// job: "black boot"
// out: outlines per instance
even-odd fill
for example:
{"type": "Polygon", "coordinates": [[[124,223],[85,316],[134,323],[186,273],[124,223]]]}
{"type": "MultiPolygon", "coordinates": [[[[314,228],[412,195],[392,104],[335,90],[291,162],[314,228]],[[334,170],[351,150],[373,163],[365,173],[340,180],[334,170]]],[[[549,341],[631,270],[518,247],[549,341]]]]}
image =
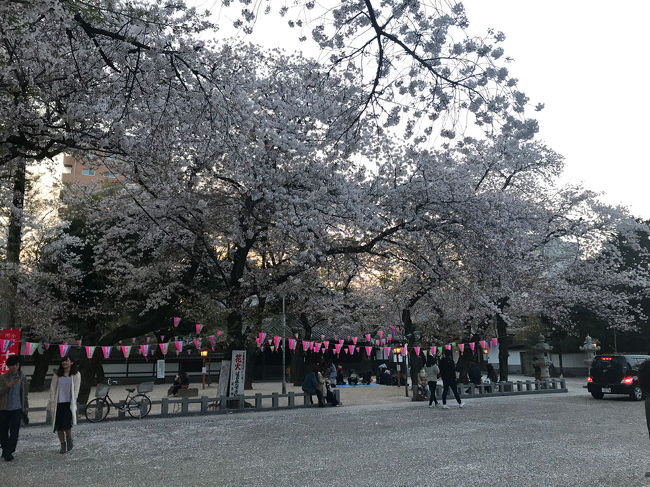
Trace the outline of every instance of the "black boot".
{"type": "Polygon", "coordinates": [[[66,453],[67,449],[66,448],[66,443],[65,441],[60,443],[60,449],[59,453],[62,454],[66,453]]]}

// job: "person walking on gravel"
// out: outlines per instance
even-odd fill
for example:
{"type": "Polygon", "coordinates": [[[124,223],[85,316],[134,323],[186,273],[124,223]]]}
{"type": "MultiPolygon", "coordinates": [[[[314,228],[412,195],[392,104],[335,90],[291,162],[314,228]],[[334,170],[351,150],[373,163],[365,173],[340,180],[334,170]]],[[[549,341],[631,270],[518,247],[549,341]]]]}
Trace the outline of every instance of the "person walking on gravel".
{"type": "Polygon", "coordinates": [[[464,403],[461,400],[458,393],[456,371],[455,363],[454,363],[451,350],[445,350],[439,366],[440,370],[440,376],[443,382],[442,405],[442,409],[448,409],[446,401],[448,390],[451,389],[458,404],[459,408],[464,407],[464,403]]]}

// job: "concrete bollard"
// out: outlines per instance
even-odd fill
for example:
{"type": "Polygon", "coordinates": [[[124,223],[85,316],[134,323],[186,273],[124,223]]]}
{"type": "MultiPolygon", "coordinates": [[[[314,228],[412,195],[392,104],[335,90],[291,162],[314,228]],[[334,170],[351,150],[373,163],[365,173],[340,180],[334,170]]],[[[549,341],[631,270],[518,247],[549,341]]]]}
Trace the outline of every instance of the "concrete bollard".
{"type": "Polygon", "coordinates": [[[206,396],[201,396],[201,413],[207,413],[208,411],[208,397],[206,396]]]}
{"type": "Polygon", "coordinates": [[[256,393],[255,396],[255,408],[257,409],[261,409],[262,407],[262,394],[260,393],[256,393]]]}
{"type": "Polygon", "coordinates": [[[339,405],[343,404],[341,402],[340,395],[340,391],[339,389],[335,389],[334,392],[335,397],[338,402],[339,405]]]}
{"type": "Polygon", "coordinates": [[[279,407],[279,395],[277,392],[273,392],[272,395],[272,408],[274,409],[278,409],[279,407]]]}
{"type": "Polygon", "coordinates": [[[294,408],[295,406],[295,393],[291,391],[292,392],[288,392],[288,407],[290,408],[294,408]]]}
{"type": "Polygon", "coordinates": [[[517,381],[516,383],[517,387],[517,392],[522,392],[523,390],[523,383],[521,381],[517,381]]]}
{"type": "Polygon", "coordinates": [[[169,412],[169,399],[165,397],[166,398],[162,398],[161,403],[161,416],[166,417],[164,416],[168,416],[169,412]]]}
{"type": "Polygon", "coordinates": [[[182,397],[181,402],[181,413],[184,414],[188,414],[189,406],[189,401],[188,397],[182,397]]]}
{"type": "Polygon", "coordinates": [[[245,397],[243,396],[238,396],[238,409],[240,410],[244,410],[245,408],[245,397]]]}

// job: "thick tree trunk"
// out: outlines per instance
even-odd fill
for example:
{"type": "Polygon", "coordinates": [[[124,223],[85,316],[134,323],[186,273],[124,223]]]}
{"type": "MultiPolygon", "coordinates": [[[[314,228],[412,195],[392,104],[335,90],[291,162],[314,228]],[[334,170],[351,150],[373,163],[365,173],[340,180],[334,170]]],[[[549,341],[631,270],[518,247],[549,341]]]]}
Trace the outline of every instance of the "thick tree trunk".
{"type": "Polygon", "coordinates": [[[54,356],[55,346],[51,346],[42,354],[37,352],[33,355],[35,368],[30,383],[30,392],[39,392],[45,390],[45,378],[49,368],[50,362],[54,356]]]}
{"type": "Polygon", "coordinates": [[[301,386],[304,379],[305,374],[304,357],[304,353],[301,347],[297,346],[295,351],[291,355],[291,376],[292,382],[294,386],[301,386]]]}
{"type": "Polygon", "coordinates": [[[12,207],[9,217],[9,223],[7,232],[6,255],[6,261],[10,270],[7,283],[6,308],[6,327],[11,328],[16,328],[16,303],[18,283],[18,275],[20,263],[20,255],[22,244],[23,210],[26,187],[26,163],[25,159],[21,158],[16,160],[16,164],[12,171],[13,185],[12,207]]]}
{"type": "Polygon", "coordinates": [[[80,368],[81,378],[82,379],[77,402],[81,404],[87,403],[92,387],[98,384],[104,382],[103,361],[103,356],[100,350],[96,349],[94,356],[90,359],[82,359],[79,364],[80,368]]]}
{"type": "MultiPolygon", "coordinates": [[[[501,382],[506,382],[508,379],[508,360],[509,354],[510,338],[507,333],[507,324],[502,318],[500,314],[497,314],[496,319],[498,339],[499,349],[499,373],[501,382]]],[[[506,297],[503,299],[498,302],[500,311],[504,309],[508,301],[506,297]]]]}

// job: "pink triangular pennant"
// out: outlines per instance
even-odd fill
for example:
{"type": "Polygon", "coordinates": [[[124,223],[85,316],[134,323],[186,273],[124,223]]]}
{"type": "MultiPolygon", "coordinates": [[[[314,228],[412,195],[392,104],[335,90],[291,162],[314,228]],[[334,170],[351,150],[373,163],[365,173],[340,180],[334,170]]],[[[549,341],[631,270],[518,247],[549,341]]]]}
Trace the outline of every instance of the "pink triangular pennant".
{"type": "Polygon", "coordinates": [[[60,355],[61,357],[65,357],[67,354],[70,348],[70,345],[65,344],[61,344],[60,346],[59,344],[60,355]]]}
{"type": "Polygon", "coordinates": [[[472,351],[472,353],[475,349],[475,342],[470,342],[469,344],[470,348],[472,351]]]}
{"type": "Polygon", "coordinates": [[[121,346],[121,348],[124,358],[128,358],[129,355],[132,348],[132,346],[121,346]]]}
{"type": "Polygon", "coordinates": [[[414,350],[416,354],[416,356],[419,356],[420,354],[420,347],[413,347],[414,350]]]}
{"type": "Polygon", "coordinates": [[[173,320],[173,325],[175,328],[178,327],[179,323],[180,323],[181,319],[180,317],[174,317],[173,320]]]}
{"type": "Polygon", "coordinates": [[[355,348],[355,346],[353,345],[348,345],[348,351],[350,355],[353,355],[355,348]]]}
{"type": "Polygon", "coordinates": [[[112,346],[103,346],[101,347],[103,355],[105,359],[108,359],[110,355],[112,350],[112,346]]]}
{"type": "Polygon", "coordinates": [[[372,347],[370,346],[366,346],[364,347],[367,355],[369,358],[371,351],[372,347]]]}
{"type": "Polygon", "coordinates": [[[167,343],[160,343],[159,346],[161,351],[163,355],[167,355],[168,352],[169,342],[165,342],[167,343]]]}
{"type": "Polygon", "coordinates": [[[97,346],[86,346],[85,348],[86,354],[88,359],[91,359],[95,351],[96,347],[97,346]]]}
{"type": "Polygon", "coordinates": [[[458,345],[461,355],[464,351],[464,346],[466,346],[462,343],[459,343],[458,345]]]}

